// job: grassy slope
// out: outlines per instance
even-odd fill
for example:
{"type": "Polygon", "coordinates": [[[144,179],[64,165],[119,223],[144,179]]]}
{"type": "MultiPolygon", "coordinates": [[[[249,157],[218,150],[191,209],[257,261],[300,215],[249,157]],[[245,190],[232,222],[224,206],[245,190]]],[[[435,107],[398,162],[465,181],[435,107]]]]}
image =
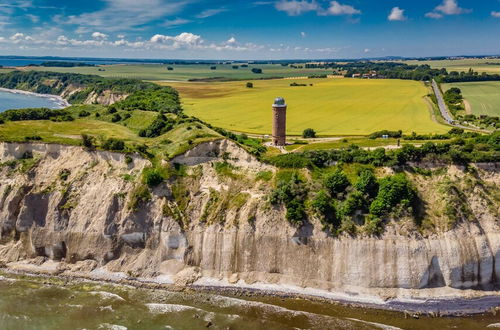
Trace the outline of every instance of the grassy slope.
{"type": "Polygon", "coordinates": [[[420,82],[396,80],[321,79],[296,80],[299,83],[313,84],[313,86],[293,87],[288,86],[295,80],[254,81],[254,89],[247,89],[244,82],[210,83],[170,83],[173,87],[179,90],[183,99],[183,105],[187,113],[200,118],[214,125],[236,131],[264,134],[269,134],[271,130],[271,105],[275,97],[282,96],[288,101],[288,134],[299,135],[306,128],[310,127],[323,135],[364,135],[382,129],[396,130],[401,129],[405,132],[430,133],[445,132],[448,128],[432,121],[428,106],[422,98],[429,92],[420,82]]]}
{"type": "Polygon", "coordinates": [[[313,69],[295,69],[279,65],[261,64],[251,65],[247,68],[232,69],[232,65],[216,65],[217,70],[210,70],[210,65],[162,65],[145,64],[141,65],[113,65],[94,67],[75,67],[71,68],[49,67],[31,67],[29,70],[50,71],[70,73],[93,74],[108,77],[133,78],[147,80],[164,80],[185,81],[196,78],[204,78],[223,77],[231,79],[252,79],[274,77],[286,77],[305,76],[313,74],[330,74],[333,70],[313,69]],[[255,74],[251,72],[251,68],[259,68],[263,69],[263,74],[255,74]],[[173,71],[168,71],[167,66],[175,67],[173,71]],[[98,71],[103,68],[106,71],[98,71]]]}
{"type": "MultiPolygon", "coordinates": [[[[0,141],[24,142],[26,136],[42,136],[42,142],[81,145],[81,134],[93,135],[98,142],[110,138],[123,139],[128,146],[143,144],[149,146],[149,151],[159,157],[170,158],[189,149],[193,146],[203,142],[221,138],[217,133],[198,123],[183,123],[172,130],[156,138],[142,138],[137,135],[137,131],[147,126],[156,117],[157,113],[141,111],[131,111],[132,117],[119,123],[113,123],[109,122],[110,115],[102,115],[98,120],[94,117],[93,113],[103,109],[98,106],[86,106],[92,113],[90,117],[80,118],[70,122],[34,121],[26,121],[10,122],[0,125],[0,141]]],[[[77,114],[82,106],[69,108],[77,114]]]]}
{"type": "Polygon", "coordinates": [[[459,83],[445,84],[443,88],[446,90],[452,87],[456,87],[460,88],[465,99],[471,106],[472,114],[479,115],[500,116],[500,82],[470,82],[466,83],[459,83]]]}
{"type": "Polygon", "coordinates": [[[500,74],[500,59],[464,59],[462,60],[446,60],[424,61],[405,61],[405,63],[410,64],[421,64],[419,65],[427,64],[434,68],[440,69],[445,68],[449,71],[459,71],[457,72],[468,71],[470,67],[475,71],[480,72],[495,73],[500,74]],[[494,63],[499,65],[490,65],[485,63],[494,63]]]}

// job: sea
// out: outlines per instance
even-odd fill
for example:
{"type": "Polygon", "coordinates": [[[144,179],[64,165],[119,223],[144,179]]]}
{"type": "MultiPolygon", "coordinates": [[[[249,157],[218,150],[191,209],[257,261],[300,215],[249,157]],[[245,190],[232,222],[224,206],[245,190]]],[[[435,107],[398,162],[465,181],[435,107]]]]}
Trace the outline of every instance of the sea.
{"type": "Polygon", "coordinates": [[[54,109],[64,108],[64,105],[59,98],[55,97],[38,95],[36,94],[27,93],[11,92],[0,90],[0,112],[10,109],[31,108],[37,108],[44,107],[54,109]]]}
{"type": "Polygon", "coordinates": [[[131,286],[56,277],[22,275],[0,272],[0,328],[4,330],[17,330],[32,329],[36,330],[109,329],[117,330],[136,329],[160,330],[171,329],[249,329],[281,330],[292,329],[424,329],[434,330],[439,329],[483,329],[500,321],[490,313],[468,317],[452,317],[442,318],[418,316],[409,316],[405,317],[403,313],[359,308],[325,302],[320,302],[294,298],[284,298],[269,296],[241,295],[233,295],[210,291],[170,291],[163,289],[135,288],[131,286]]]}

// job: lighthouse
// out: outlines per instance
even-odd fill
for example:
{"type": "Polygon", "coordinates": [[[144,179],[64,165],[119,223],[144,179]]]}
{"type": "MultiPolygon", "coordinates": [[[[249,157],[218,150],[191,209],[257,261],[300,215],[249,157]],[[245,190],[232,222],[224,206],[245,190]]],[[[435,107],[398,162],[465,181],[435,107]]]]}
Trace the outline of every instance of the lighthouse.
{"type": "Polygon", "coordinates": [[[277,97],[274,102],[272,106],[273,112],[273,122],[272,137],[272,141],[273,145],[278,146],[285,146],[286,142],[286,114],[287,106],[283,97],[277,97]]]}

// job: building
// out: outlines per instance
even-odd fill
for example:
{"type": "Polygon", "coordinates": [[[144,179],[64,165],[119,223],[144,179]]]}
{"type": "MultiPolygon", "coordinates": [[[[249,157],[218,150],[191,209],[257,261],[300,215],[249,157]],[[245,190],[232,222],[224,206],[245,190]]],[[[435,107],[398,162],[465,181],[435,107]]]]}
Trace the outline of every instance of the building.
{"type": "Polygon", "coordinates": [[[276,98],[272,107],[273,109],[273,120],[272,139],[272,143],[276,146],[285,146],[286,142],[286,114],[287,106],[283,97],[276,98]]]}

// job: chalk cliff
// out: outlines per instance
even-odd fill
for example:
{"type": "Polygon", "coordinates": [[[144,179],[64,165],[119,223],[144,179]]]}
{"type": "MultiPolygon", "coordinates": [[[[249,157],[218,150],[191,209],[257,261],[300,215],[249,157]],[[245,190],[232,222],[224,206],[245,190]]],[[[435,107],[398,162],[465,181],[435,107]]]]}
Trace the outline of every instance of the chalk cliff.
{"type": "Polygon", "coordinates": [[[483,186],[477,182],[499,188],[500,176],[497,164],[477,164],[474,176],[458,167],[445,167],[440,176],[425,177],[416,175],[412,177],[432,217],[442,217],[437,208],[447,200],[438,198],[437,185],[441,180],[471,181],[470,189],[462,194],[470,211],[468,219],[460,219],[452,229],[423,234],[403,221],[391,221],[382,237],[355,236],[332,237],[323,231],[318,221],[312,217],[309,223],[298,229],[285,220],[283,209],[271,206],[266,200],[273,184],[260,178],[276,169],[261,163],[231,142],[221,140],[201,145],[171,161],[172,179],[148,192],[140,178],[142,170],[151,164],[136,154],[128,162],[123,154],[87,150],[77,147],[43,144],[0,143],[0,260],[11,269],[29,269],[30,265],[60,273],[83,273],[96,278],[103,274],[120,274],[124,277],[138,277],[182,285],[213,283],[242,286],[260,284],[272,284],[354,294],[367,293],[390,297],[406,292],[412,296],[439,294],[446,292],[467,295],[498,294],[495,288],[500,282],[500,226],[498,202],[488,197],[483,186]],[[220,162],[223,157],[232,165],[229,172],[217,172],[213,162],[220,162]]]}

